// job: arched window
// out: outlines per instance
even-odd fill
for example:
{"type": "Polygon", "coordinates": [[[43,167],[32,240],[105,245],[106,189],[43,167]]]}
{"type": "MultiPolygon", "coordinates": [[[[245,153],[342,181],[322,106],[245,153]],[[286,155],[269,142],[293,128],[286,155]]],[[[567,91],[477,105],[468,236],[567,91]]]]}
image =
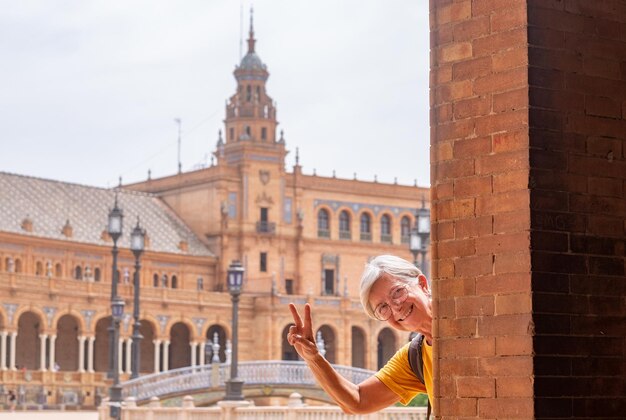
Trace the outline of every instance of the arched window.
{"type": "Polygon", "coordinates": [[[83,277],[82,271],[82,267],[78,265],[78,266],[75,267],[74,274],[74,278],[77,280],[81,280],[83,277]]]}
{"type": "Polygon", "coordinates": [[[325,238],[330,238],[329,215],[327,209],[320,209],[318,213],[318,237],[325,238]]]}
{"type": "Polygon", "coordinates": [[[365,352],[367,347],[366,344],[365,333],[361,328],[354,326],[351,327],[352,355],[352,367],[365,368],[365,359],[366,361],[365,352]]]}
{"type": "Polygon", "coordinates": [[[96,267],[94,270],[94,281],[98,282],[101,281],[101,271],[99,267],[96,267]]]}
{"type": "Polygon", "coordinates": [[[43,271],[43,264],[41,261],[37,261],[36,264],[35,275],[37,276],[41,276],[44,274],[43,271]]]}
{"type": "Polygon", "coordinates": [[[371,219],[369,214],[367,213],[362,213],[360,217],[360,237],[361,241],[370,241],[372,240],[371,229],[371,219]]]}
{"type": "Polygon", "coordinates": [[[380,230],[381,236],[381,242],[390,243],[392,242],[391,229],[391,217],[387,214],[383,214],[381,218],[380,230]]]}
{"type": "Polygon", "coordinates": [[[401,220],[401,242],[404,244],[408,244],[410,240],[410,231],[411,227],[410,218],[407,216],[403,216],[401,220]]]}
{"type": "Polygon", "coordinates": [[[381,369],[385,364],[394,354],[396,350],[396,340],[394,334],[390,328],[384,327],[380,332],[378,336],[377,343],[377,368],[381,369]]]}
{"type": "Polygon", "coordinates": [[[55,277],[60,278],[62,277],[62,266],[60,263],[56,263],[55,266],[55,277]]]}
{"type": "Polygon", "coordinates": [[[171,288],[173,289],[177,289],[178,287],[178,283],[177,276],[175,275],[173,275],[171,279],[171,288]]]}
{"type": "Polygon", "coordinates": [[[16,260],[15,258],[15,272],[17,273],[21,273],[22,271],[22,263],[21,259],[17,258],[16,260]]]}
{"type": "Polygon", "coordinates": [[[248,85],[246,87],[246,101],[251,101],[252,94],[251,87],[252,86],[248,85]]]}
{"type": "Polygon", "coordinates": [[[350,216],[347,210],[342,210],[339,216],[339,235],[340,239],[345,239],[349,240],[351,239],[350,216]]]}
{"type": "Polygon", "coordinates": [[[251,136],[251,130],[250,126],[246,126],[245,129],[246,134],[249,136],[251,136]]]}
{"type": "Polygon", "coordinates": [[[153,276],[153,287],[159,287],[159,276],[156,272],[153,276]]]}
{"type": "Polygon", "coordinates": [[[168,276],[167,274],[163,274],[162,279],[162,287],[167,288],[168,286],[168,276]]]}
{"type": "Polygon", "coordinates": [[[204,284],[203,279],[202,277],[198,277],[197,280],[197,290],[200,291],[204,290],[204,284]]]}

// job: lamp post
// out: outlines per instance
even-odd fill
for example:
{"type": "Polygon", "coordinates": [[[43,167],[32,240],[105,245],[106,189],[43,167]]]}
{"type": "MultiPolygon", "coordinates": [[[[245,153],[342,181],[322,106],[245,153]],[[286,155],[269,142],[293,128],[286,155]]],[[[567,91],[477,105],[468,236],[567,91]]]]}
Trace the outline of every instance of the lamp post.
{"type": "MultiPolygon", "coordinates": [[[[107,232],[113,241],[112,256],[112,272],[111,295],[111,305],[113,306],[114,301],[117,296],[118,275],[117,264],[118,249],[117,242],[123,231],[123,212],[118,206],[117,197],[117,193],[115,196],[114,208],[109,211],[108,217],[107,232]]],[[[113,340],[113,331],[115,327],[115,323],[113,319],[109,328],[109,347],[108,370],[107,377],[112,378],[115,370],[114,366],[113,355],[114,351],[118,346],[113,340]]]]}
{"type": "Polygon", "coordinates": [[[227,283],[232,302],[232,351],[231,372],[230,379],[226,381],[226,393],[225,400],[230,400],[235,401],[244,399],[242,391],[243,385],[243,381],[237,377],[238,351],[238,305],[243,279],[244,269],[239,261],[233,261],[230,265],[228,271],[227,283]]]}
{"type": "Polygon", "coordinates": [[[134,318],[132,340],[131,379],[135,379],[139,376],[140,360],[140,344],[143,337],[140,332],[140,293],[140,259],[141,255],[144,251],[145,245],[145,230],[140,227],[139,222],[139,218],[137,218],[137,224],[131,234],[130,246],[135,258],[135,268],[133,280],[134,292],[133,316],[134,318]]]}
{"type": "Polygon", "coordinates": [[[425,201],[423,197],[421,208],[417,209],[415,215],[416,221],[413,229],[411,230],[409,248],[413,255],[414,263],[428,279],[428,265],[426,261],[426,254],[430,236],[430,210],[425,207],[425,201]],[[421,254],[421,258],[418,262],[418,254],[421,254]]]}
{"type": "MultiPolygon", "coordinates": [[[[119,419],[121,412],[122,390],[119,381],[119,369],[117,368],[119,361],[119,347],[116,345],[113,352],[113,361],[114,365],[113,374],[113,384],[110,389],[110,418],[119,419]]],[[[123,299],[117,295],[113,300],[111,305],[113,324],[114,322],[114,332],[113,337],[116,344],[119,340],[120,323],[123,317],[125,304],[123,299]]]]}

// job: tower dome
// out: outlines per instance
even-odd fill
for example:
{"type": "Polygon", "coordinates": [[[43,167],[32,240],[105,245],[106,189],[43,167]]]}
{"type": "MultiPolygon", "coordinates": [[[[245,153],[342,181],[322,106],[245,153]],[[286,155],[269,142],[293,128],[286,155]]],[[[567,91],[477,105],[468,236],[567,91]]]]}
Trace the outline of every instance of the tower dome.
{"type": "Polygon", "coordinates": [[[248,45],[248,49],[246,54],[242,59],[240,64],[236,68],[234,74],[237,81],[250,80],[255,80],[266,81],[269,76],[266,65],[261,60],[255,51],[255,45],[256,41],[254,38],[253,19],[253,15],[251,10],[250,19],[249,37],[247,41],[248,45]]]}

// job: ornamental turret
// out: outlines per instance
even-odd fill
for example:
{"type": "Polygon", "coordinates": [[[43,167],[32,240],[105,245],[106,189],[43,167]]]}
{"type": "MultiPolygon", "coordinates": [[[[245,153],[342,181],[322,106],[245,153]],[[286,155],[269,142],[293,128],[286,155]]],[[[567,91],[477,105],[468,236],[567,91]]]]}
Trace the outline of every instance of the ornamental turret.
{"type": "Polygon", "coordinates": [[[251,11],[249,34],[247,42],[248,49],[246,54],[242,59],[239,65],[235,68],[234,75],[237,82],[237,92],[229,99],[226,108],[224,152],[227,156],[229,147],[237,143],[244,142],[275,147],[280,146],[284,147],[284,144],[277,142],[276,135],[277,124],[275,103],[266,91],[266,82],[269,76],[266,65],[262,62],[255,49],[256,41],[254,37],[253,17],[251,11]]]}

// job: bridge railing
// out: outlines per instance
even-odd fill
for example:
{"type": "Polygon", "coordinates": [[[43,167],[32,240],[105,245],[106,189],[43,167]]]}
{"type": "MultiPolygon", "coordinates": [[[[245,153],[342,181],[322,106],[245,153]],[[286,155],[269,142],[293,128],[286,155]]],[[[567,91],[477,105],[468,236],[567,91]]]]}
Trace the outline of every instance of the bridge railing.
{"type": "MultiPolygon", "coordinates": [[[[133,397],[138,401],[144,401],[154,396],[162,397],[167,395],[189,393],[196,391],[225,387],[225,382],[229,377],[230,364],[209,364],[205,365],[185,367],[160,373],[147,375],[121,383],[123,398],[133,397]]],[[[238,363],[238,377],[248,385],[278,385],[300,387],[317,387],[315,380],[306,364],[301,361],[251,361],[238,363]]],[[[344,377],[354,383],[360,383],[375,373],[364,369],[338,365],[334,365],[335,369],[344,377]]]]}

